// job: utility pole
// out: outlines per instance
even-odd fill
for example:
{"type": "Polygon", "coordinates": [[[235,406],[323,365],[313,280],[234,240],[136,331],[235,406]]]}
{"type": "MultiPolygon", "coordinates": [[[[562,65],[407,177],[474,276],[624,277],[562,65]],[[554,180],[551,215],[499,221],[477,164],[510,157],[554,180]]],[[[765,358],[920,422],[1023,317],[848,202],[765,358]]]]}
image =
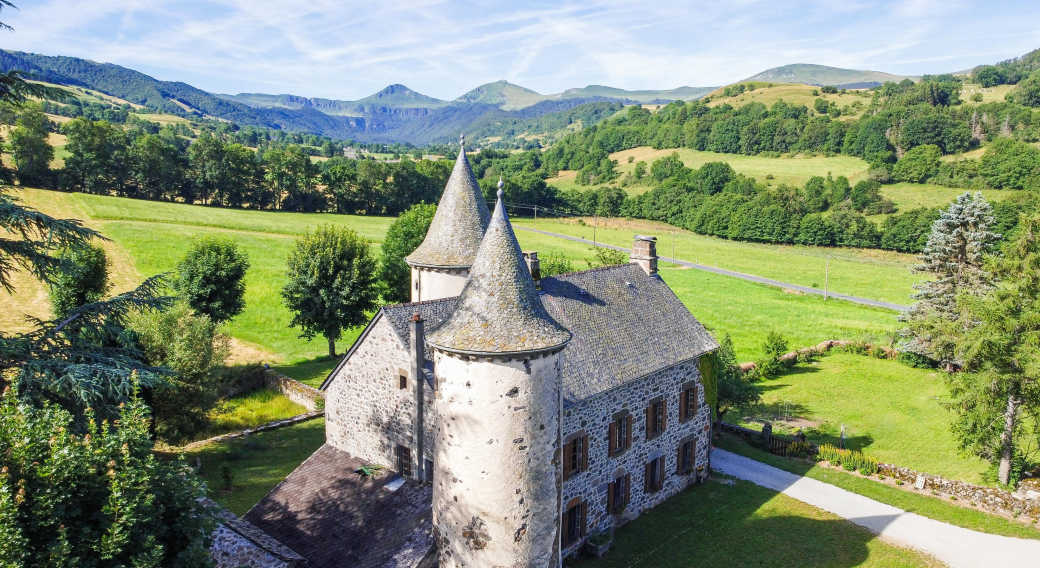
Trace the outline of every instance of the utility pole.
{"type": "Polygon", "coordinates": [[[826,301],[828,298],[829,274],[829,266],[830,256],[828,255],[826,263],[825,277],[824,300],[826,301]]]}
{"type": "Polygon", "coordinates": [[[537,210],[538,208],[536,204],[534,207],[534,229],[537,230],[537,210]]]}
{"type": "Polygon", "coordinates": [[[594,233],[593,235],[594,247],[598,247],[596,239],[596,228],[598,215],[594,214],[594,233]]]}
{"type": "Polygon", "coordinates": [[[675,234],[673,229],[672,234],[672,261],[674,266],[678,266],[675,255],[675,234]]]}

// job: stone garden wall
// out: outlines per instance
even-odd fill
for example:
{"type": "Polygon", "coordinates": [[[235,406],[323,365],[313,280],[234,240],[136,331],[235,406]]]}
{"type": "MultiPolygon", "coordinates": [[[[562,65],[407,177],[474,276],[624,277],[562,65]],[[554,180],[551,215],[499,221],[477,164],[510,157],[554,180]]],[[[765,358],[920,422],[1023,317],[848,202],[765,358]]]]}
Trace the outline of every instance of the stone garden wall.
{"type": "Polygon", "coordinates": [[[280,392],[292,401],[303,406],[310,412],[324,408],[324,396],[322,392],[315,388],[269,369],[266,373],[264,386],[280,392]]]}
{"type": "MultiPolygon", "coordinates": [[[[265,533],[255,526],[239,518],[225,509],[220,509],[218,516],[220,524],[212,536],[213,540],[210,550],[210,554],[215,563],[216,568],[298,568],[307,564],[304,558],[265,533]]],[[[207,500],[212,507],[220,507],[211,501],[207,500]]]]}
{"type": "Polygon", "coordinates": [[[933,491],[946,498],[953,497],[966,503],[974,503],[976,507],[1001,514],[1016,516],[1024,514],[1034,519],[1040,518],[1040,492],[1022,487],[1019,491],[1013,492],[995,488],[976,485],[946,478],[888,464],[879,464],[879,474],[901,481],[919,491],[929,492],[933,491]]]}

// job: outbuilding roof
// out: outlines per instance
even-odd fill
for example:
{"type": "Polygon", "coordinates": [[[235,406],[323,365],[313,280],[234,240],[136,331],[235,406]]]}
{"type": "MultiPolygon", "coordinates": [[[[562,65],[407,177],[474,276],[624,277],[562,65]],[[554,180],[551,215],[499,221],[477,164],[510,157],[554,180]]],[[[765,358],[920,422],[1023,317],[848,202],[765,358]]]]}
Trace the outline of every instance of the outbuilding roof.
{"type": "Polygon", "coordinates": [[[543,303],[551,316],[574,335],[564,352],[563,361],[564,405],[569,406],[641,377],[702,355],[718,348],[718,344],[659,276],[650,276],[635,263],[542,278],[543,303]]]}
{"type": "Polygon", "coordinates": [[[404,260],[412,266],[446,268],[469,268],[472,264],[490,219],[490,214],[487,204],[467,159],[464,146],[460,144],[459,154],[423,243],[404,260]]]}
{"type": "Polygon", "coordinates": [[[517,354],[547,351],[563,346],[570,340],[571,334],[553,319],[543,306],[505,211],[500,180],[496,208],[455,309],[445,322],[426,334],[427,341],[436,348],[451,352],[467,354],[517,354]]]}

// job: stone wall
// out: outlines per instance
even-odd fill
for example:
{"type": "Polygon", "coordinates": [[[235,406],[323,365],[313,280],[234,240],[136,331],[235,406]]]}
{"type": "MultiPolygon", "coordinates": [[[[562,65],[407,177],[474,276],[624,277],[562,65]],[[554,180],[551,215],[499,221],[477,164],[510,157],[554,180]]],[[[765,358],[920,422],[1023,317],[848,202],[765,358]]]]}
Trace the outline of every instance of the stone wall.
{"type": "MultiPolygon", "coordinates": [[[[214,561],[216,568],[296,568],[306,565],[306,560],[250,523],[243,520],[226,510],[220,509],[218,516],[221,522],[212,536],[213,541],[210,550],[211,557],[214,561]]],[[[214,502],[207,500],[211,506],[218,507],[214,502]]]]}
{"type": "MultiPolygon", "coordinates": [[[[395,468],[397,444],[411,448],[413,441],[412,429],[415,413],[415,377],[410,376],[410,355],[384,316],[378,316],[378,320],[370,324],[364,339],[343,365],[325,391],[326,434],[328,443],[350,454],[374,462],[395,468]],[[408,377],[407,388],[400,389],[399,378],[402,374],[408,377]]],[[[423,456],[432,460],[432,445],[430,432],[433,424],[433,412],[427,411],[425,415],[426,431],[423,456]]],[[[425,385],[426,409],[433,407],[432,389],[425,385]]]]}
{"type": "Polygon", "coordinates": [[[317,401],[324,398],[323,393],[317,389],[301,382],[276,372],[272,370],[268,369],[265,375],[265,386],[273,390],[280,392],[292,401],[303,406],[309,411],[313,411],[318,409],[319,405],[317,401]]]}
{"type": "Polygon", "coordinates": [[[928,474],[888,464],[879,464],[879,474],[902,481],[905,487],[910,486],[917,490],[929,493],[933,491],[946,498],[953,496],[964,503],[973,503],[978,508],[1002,514],[1015,516],[1024,514],[1033,519],[1040,519],[1040,493],[1033,491],[1012,492],[991,487],[980,486],[960,481],[947,479],[937,475],[928,474]]]}
{"type": "MultiPolygon", "coordinates": [[[[588,536],[601,531],[607,531],[637,517],[646,510],[657,505],[698,480],[697,468],[703,467],[701,474],[707,473],[710,447],[710,412],[704,401],[704,390],[701,384],[697,361],[693,360],[672,367],[631,382],[564,409],[563,438],[582,429],[589,437],[589,469],[571,476],[563,485],[563,504],[578,496],[587,503],[588,536]],[[609,457],[609,426],[615,413],[626,409],[633,415],[632,446],[621,455],[609,457]],[[619,472],[631,474],[631,499],[622,516],[615,516],[607,513],[607,484],[613,481],[619,472]],[[667,429],[652,440],[646,440],[646,408],[652,399],[660,396],[667,400],[667,429]],[[684,383],[696,379],[698,390],[697,416],[684,423],[679,422],[680,396],[684,383]],[[665,456],[664,485],[660,491],[648,492],[644,490],[645,467],[651,457],[665,456]],[[695,471],[687,474],[677,474],[677,455],[679,441],[691,435],[696,437],[695,471]]],[[[569,554],[581,548],[580,542],[567,548],[564,553],[569,554]]]]}

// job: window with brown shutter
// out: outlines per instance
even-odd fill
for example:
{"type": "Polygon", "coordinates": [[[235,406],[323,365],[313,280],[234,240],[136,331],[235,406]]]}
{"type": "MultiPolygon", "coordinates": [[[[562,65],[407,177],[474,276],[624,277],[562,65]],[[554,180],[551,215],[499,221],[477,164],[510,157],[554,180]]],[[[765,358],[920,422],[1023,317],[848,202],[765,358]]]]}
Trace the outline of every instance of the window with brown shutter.
{"type": "Polygon", "coordinates": [[[608,428],[608,455],[612,457],[621,454],[631,446],[631,434],[633,418],[630,414],[619,416],[615,415],[616,418],[611,422],[608,428]]]}
{"type": "Polygon", "coordinates": [[[564,443],[563,466],[563,479],[566,480],[572,476],[588,469],[588,447],[589,435],[578,433],[564,443]]]}
{"type": "Polygon", "coordinates": [[[646,476],[645,487],[647,492],[655,492],[659,490],[663,487],[663,480],[664,456],[652,460],[646,464],[646,476]]]}
{"type": "Polygon", "coordinates": [[[680,421],[685,422],[696,417],[697,409],[697,387],[694,385],[684,390],[681,395],[680,404],[680,421]]]}
{"type": "Polygon", "coordinates": [[[577,542],[587,531],[587,508],[585,503],[579,498],[574,498],[568,503],[563,516],[562,523],[561,540],[564,547],[569,546],[577,542]]]}
{"type": "Polygon", "coordinates": [[[631,474],[626,474],[618,477],[613,481],[608,484],[607,510],[608,514],[617,514],[624,510],[630,499],[630,488],[631,474]]]}
{"type": "Polygon", "coordinates": [[[582,501],[581,506],[581,521],[580,536],[585,537],[588,531],[587,530],[588,525],[587,520],[587,516],[588,511],[587,502],[582,501]]]}
{"type": "Polygon", "coordinates": [[[667,428],[666,411],[666,401],[659,400],[650,404],[646,409],[646,418],[647,422],[646,435],[647,439],[651,439],[661,434],[667,428]]]}

